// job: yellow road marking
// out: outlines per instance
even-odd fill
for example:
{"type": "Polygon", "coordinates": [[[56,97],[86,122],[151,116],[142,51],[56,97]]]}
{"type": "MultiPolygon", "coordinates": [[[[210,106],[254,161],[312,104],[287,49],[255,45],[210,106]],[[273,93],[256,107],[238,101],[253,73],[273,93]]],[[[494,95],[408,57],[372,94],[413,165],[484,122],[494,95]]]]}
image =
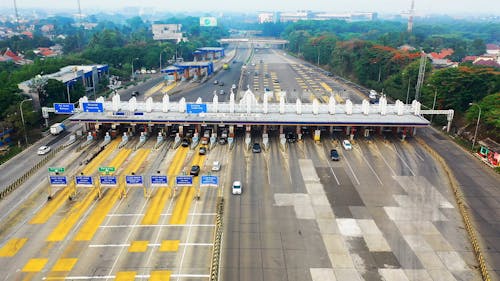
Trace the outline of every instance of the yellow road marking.
{"type": "Polygon", "coordinates": [[[161,216],[161,213],[169,197],[171,192],[171,188],[174,182],[174,177],[179,173],[182,168],[184,161],[188,151],[188,148],[184,147],[180,147],[177,151],[167,172],[169,179],[169,188],[159,188],[156,194],[153,198],[149,204],[148,208],[141,222],[142,225],[148,225],[157,224],[161,216]]]}
{"type": "MultiPolygon", "coordinates": [[[[29,223],[32,224],[42,224],[46,222],[66,201],[70,192],[74,189],[75,182],[73,180],[68,187],[64,188],[60,193],[57,194],[55,198],[47,203],[32,219],[29,223]]],[[[116,139],[108,145],[103,152],[102,152],[89,163],[82,171],[86,175],[92,174],[103,161],[105,159],[112,153],[119,143],[119,139],[116,139]]]]}
{"type": "Polygon", "coordinates": [[[338,104],[339,103],[344,103],[344,99],[337,94],[336,93],[334,97],[338,104]]]}
{"type": "Polygon", "coordinates": [[[323,96],[325,95],[321,96],[321,97],[325,103],[329,103],[329,96],[323,96]]]}
{"type": "Polygon", "coordinates": [[[158,91],[164,86],[164,82],[161,82],[157,84],[151,88],[146,91],[144,95],[147,97],[148,97],[158,91]]]}
{"type": "Polygon", "coordinates": [[[330,93],[331,92],[333,92],[332,88],[330,86],[323,82],[320,83],[320,84],[326,91],[330,93]]]}
{"type": "Polygon", "coordinates": [[[134,281],[136,276],[137,272],[133,271],[123,271],[121,272],[117,272],[116,277],[115,275],[115,280],[120,281],[134,281]]]}
{"type": "Polygon", "coordinates": [[[161,252],[173,252],[178,251],[180,241],[178,240],[163,240],[161,243],[159,250],[161,252]]]}
{"type": "Polygon", "coordinates": [[[27,240],[27,238],[13,238],[4,245],[0,250],[0,257],[11,257],[13,256],[23,247],[27,240]]]}
{"type": "Polygon", "coordinates": [[[169,281],[170,279],[171,271],[152,271],[150,275],[150,281],[169,281]]]}
{"type": "Polygon", "coordinates": [[[132,241],[128,249],[128,252],[144,252],[146,251],[148,247],[149,241],[145,240],[141,241],[132,241]]]}
{"type": "Polygon", "coordinates": [[[55,264],[52,269],[53,272],[66,272],[71,271],[75,264],[76,264],[77,260],[76,258],[61,258],[63,259],[59,259],[55,264]]]}
{"type": "Polygon", "coordinates": [[[23,268],[22,271],[23,272],[39,272],[43,269],[45,265],[48,261],[48,259],[42,258],[33,258],[35,259],[30,259],[23,268]]]}
{"type": "Polygon", "coordinates": [[[173,83],[167,86],[162,88],[161,92],[164,94],[167,93],[173,89],[177,86],[177,83],[173,83]]]}

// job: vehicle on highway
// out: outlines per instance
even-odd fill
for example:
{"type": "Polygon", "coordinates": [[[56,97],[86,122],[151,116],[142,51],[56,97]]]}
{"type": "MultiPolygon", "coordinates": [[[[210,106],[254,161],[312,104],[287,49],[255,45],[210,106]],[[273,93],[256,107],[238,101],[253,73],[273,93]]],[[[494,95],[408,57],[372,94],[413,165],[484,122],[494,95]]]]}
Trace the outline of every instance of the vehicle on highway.
{"type": "Polygon", "coordinates": [[[241,194],[242,192],[242,185],[240,181],[234,181],[232,185],[232,194],[241,194]]]}
{"type": "Polygon", "coordinates": [[[255,153],[260,153],[261,151],[261,147],[259,143],[254,143],[252,147],[252,152],[255,153]]]}
{"type": "Polygon", "coordinates": [[[186,139],[183,139],[181,143],[182,147],[188,147],[190,143],[190,142],[189,140],[185,138],[186,139]]]}
{"type": "Polygon", "coordinates": [[[217,84],[220,86],[224,86],[224,82],[221,81],[217,84]]]}
{"type": "Polygon", "coordinates": [[[225,91],[224,90],[220,90],[219,94],[222,95],[226,94],[225,93],[225,91]]]}
{"type": "Polygon", "coordinates": [[[330,152],[330,156],[332,161],[339,161],[340,158],[337,150],[336,149],[332,149],[330,152]]]}
{"type": "Polygon", "coordinates": [[[141,94],[137,91],[135,91],[132,93],[132,97],[136,97],[140,95],[141,94]]]}
{"type": "Polygon", "coordinates": [[[196,165],[193,165],[192,168],[191,166],[190,175],[194,176],[198,176],[200,171],[200,166],[196,165]]]}
{"type": "Polygon", "coordinates": [[[50,128],[50,133],[53,135],[57,135],[64,131],[65,129],[65,125],[61,123],[54,123],[50,128]]]}
{"type": "Polygon", "coordinates": [[[279,80],[277,79],[273,79],[273,83],[279,83],[279,80]]]}
{"type": "Polygon", "coordinates": [[[220,82],[218,80],[214,80],[213,84],[216,85],[220,82]]]}
{"type": "Polygon", "coordinates": [[[203,147],[200,147],[199,151],[199,155],[205,155],[207,152],[207,147],[205,146],[201,146],[203,147]]]}
{"type": "Polygon", "coordinates": [[[352,148],[352,146],[349,140],[343,140],[342,144],[345,150],[351,150],[352,148]]]}
{"type": "Polygon", "coordinates": [[[266,88],[268,87],[264,88],[265,93],[266,92],[270,92],[271,91],[270,88],[266,88]]]}
{"type": "Polygon", "coordinates": [[[286,137],[287,142],[292,143],[296,142],[297,138],[296,134],[295,134],[291,132],[290,132],[288,133],[287,133],[285,137],[286,137]]]}
{"type": "Polygon", "coordinates": [[[225,63],[224,63],[222,67],[222,69],[227,70],[231,69],[230,68],[229,64],[225,63]]]}
{"type": "Polygon", "coordinates": [[[37,154],[39,155],[43,155],[47,154],[51,150],[50,146],[42,146],[38,149],[37,154]]]}
{"type": "Polygon", "coordinates": [[[233,90],[237,88],[236,84],[232,84],[231,89],[233,89],[233,90]]]}
{"type": "Polygon", "coordinates": [[[220,171],[221,167],[221,165],[220,161],[215,161],[213,162],[212,171],[220,171]]]}

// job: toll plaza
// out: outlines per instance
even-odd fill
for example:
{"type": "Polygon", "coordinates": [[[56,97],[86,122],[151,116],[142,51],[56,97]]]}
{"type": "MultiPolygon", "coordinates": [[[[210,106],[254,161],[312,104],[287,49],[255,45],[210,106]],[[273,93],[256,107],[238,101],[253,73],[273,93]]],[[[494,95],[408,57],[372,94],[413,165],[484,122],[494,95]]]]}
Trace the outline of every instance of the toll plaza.
{"type": "Polygon", "coordinates": [[[208,76],[214,72],[214,66],[213,62],[209,61],[195,61],[191,62],[178,62],[173,65],[161,70],[162,73],[166,73],[168,76],[172,76],[176,82],[179,78],[183,80],[187,80],[191,78],[196,78],[204,76],[208,76]]]}
{"type": "Polygon", "coordinates": [[[422,114],[446,114],[450,125],[453,115],[453,110],[442,110],[434,112],[422,110],[419,101],[414,101],[409,106],[397,100],[395,104],[387,104],[386,98],[382,97],[379,104],[371,104],[365,99],[362,104],[353,104],[350,100],[346,100],[345,104],[337,104],[334,98],[330,98],[328,103],[321,103],[316,99],[311,103],[302,103],[299,99],[294,103],[285,102],[286,93],[281,93],[279,103],[269,103],[266,98],[260,104],[249,89],[240,101],[236,102],[232,93],[229,102],[218,102],[218,96],[214,96],[212,101],[204,102],[200,97],[195,103],[189,103],[183,98],[178,102],[170,102],[168,94],[164,96],[161,102],[153,102],[152,98],[148,98],[145,102],[139,102],[133,97],[128,101],[121,101],[119,95],[113,96],[112,101],[104,101],[103,97],[91,102],[85,97],[80,100],[80,106],[70,120],[76,123],[86,123],[86,130],[105,130],[120,128],[126,128],[133,133],[139,132],[149,134],[155,131],[161,136],[175,128],[176,142],[180,142],[185,135],[187,130],[193,130],[196,135],[203,130],[210,130],[211,142],[225,132],[231,137],[235,136],[235,128],[242,129],[249,135],[252,131],[258,130],[265,138],[270,130],[279,132],[280,139],[284,139],[285,132],[293,131],[297,135],[299,140],[303,137],[305,126],[309,132],[314,132],[314,139],[320,142],[321,135],[328,132],[339,132],[352,139],[359,133],[368,138],[372,133],[381,134],[388,131],[400,135],[403,140],[408,136],[415,135],[417,127],[427,127],[430,123],[422,114]]]}
{"type": "Polygon", "coordinates": [[[203,47],[197,49],[193,52],[194,58],[195,61],[199,61],[214,60],[219,59],[225,56],[225,52],[224,48],[220,47],[203,47]]]}

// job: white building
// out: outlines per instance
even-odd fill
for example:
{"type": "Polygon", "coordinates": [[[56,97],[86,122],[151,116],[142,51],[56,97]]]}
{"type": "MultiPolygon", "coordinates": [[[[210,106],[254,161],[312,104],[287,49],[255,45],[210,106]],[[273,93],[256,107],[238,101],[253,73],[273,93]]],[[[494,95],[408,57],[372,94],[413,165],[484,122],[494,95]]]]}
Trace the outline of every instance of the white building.
{"type": "Polygon", "coordinates": [[[181,31],[182,25],[180,24],[153,24],[152,26],[153,38],[155,40],[175,40],[176,42],[177,43],[185,40],[181,31]]]}

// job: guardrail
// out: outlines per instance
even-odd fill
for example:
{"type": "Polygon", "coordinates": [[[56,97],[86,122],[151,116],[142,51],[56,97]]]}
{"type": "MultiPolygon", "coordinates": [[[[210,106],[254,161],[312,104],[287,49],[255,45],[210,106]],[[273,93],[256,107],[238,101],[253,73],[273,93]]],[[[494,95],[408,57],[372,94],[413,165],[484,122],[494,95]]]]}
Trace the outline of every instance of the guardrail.
{"type": "Polygon", "coordinates": [[[64,146],[59,146],[59,147],[49,152],[49,154],[27,171],[27,172],[10,184],[0,192],[0,200],[4,199],[5,197],[16,189],[26,181],[28,180],[30,176],[34,174],[37,171],[56,155],[57,153],[63,149],[64,149],[64,146]]]}
{"type": "Polygon", "coordinates": [[[210,281],[214,281],[218,280],[219,275],[221,247],[222,238],[223,230],[223,219],[224,199],[221,195],[217,199],[216,223],[214,234],[214,238],[212,254],[212,258],[210,270],[210,281]]]}
{"type": "Polygon", "coordinates": [[[448,177],[450,181],[452,190],[460,213],[464,222],[467,233],[470,241],[473,247],[473,251],[479,266],[480,271],[483,281],[491,281],[487,268],[486,262],[484,257],[476,235],[476,231],[473,224],[470,219],[465,201],[464,202],[463,196],[456,179],[453,173],[448,166],[443,158],[439,154],[420,138],[416,137],[416,141],[421,145],[440,163],[448,177]]]}

